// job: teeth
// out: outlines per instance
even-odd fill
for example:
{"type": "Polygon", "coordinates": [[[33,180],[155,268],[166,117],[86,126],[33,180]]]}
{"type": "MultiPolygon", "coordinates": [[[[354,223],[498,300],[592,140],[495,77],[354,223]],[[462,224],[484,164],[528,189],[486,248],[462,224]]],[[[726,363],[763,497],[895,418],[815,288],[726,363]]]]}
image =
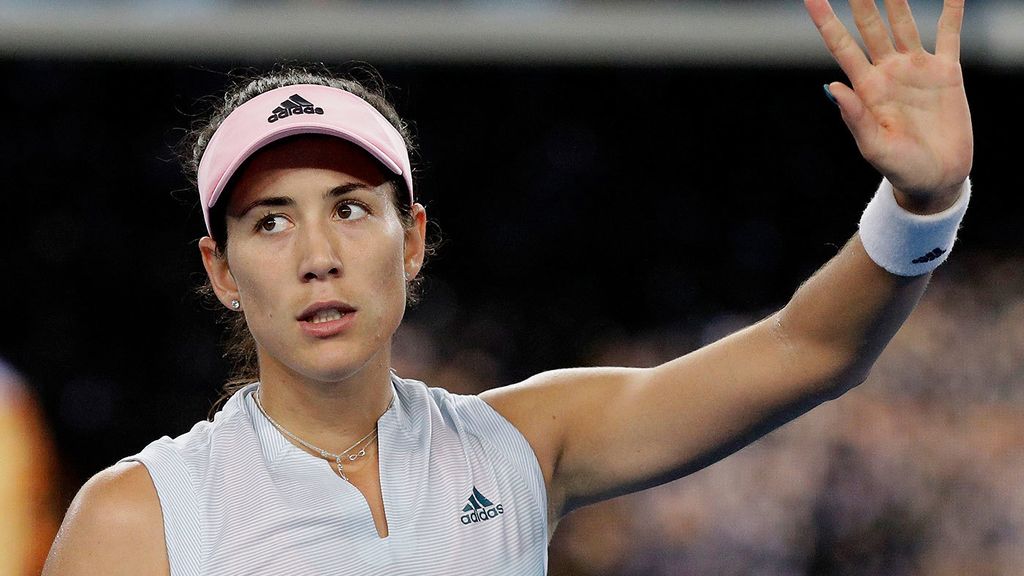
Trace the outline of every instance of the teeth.
{"type": "Polygon", "coordinates": [[[340,319],[342,317],[342,313],[336,309],[326,309],[320,311],[308,321],[314,324],[326,322],[340,319]]]}

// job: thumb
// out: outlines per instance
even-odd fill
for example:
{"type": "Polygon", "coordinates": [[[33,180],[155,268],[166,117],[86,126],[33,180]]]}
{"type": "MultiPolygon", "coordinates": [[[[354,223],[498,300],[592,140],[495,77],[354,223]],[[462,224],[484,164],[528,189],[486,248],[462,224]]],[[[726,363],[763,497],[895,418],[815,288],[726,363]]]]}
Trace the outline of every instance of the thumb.
{"type": "Polygon", "coordinates": [[[866,148],[873,139],[877,130],[877,125],[872,116],[868,111],[854,90],[841,82],[834,82],[825,86],[827,93],[831,95],[836,104],[840,109],[843,119],[863,153],[867,152],[866,148]]]}

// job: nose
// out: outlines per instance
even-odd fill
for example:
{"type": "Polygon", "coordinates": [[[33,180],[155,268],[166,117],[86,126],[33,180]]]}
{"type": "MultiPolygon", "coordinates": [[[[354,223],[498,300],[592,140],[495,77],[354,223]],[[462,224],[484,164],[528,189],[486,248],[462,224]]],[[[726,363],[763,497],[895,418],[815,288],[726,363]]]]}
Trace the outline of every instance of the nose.
{"type": "Polygon", "coordinates": [[[313,225],[306,226],[305,234],[301,234],[302,240],[300,247],[302,257],[300,261],[299,274],[303,282],[310,282],[318,280],[324,280],[340,276],[342,271],[341,259],[336,244],[337,240],[322,226],[313,225]]]}

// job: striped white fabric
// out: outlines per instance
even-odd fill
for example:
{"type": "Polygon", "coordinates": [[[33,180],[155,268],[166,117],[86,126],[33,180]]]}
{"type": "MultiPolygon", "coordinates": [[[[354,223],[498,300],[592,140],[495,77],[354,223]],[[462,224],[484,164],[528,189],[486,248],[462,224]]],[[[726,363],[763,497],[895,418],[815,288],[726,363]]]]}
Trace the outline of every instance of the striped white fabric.
{"type": "Polygon", "coordinates": [[[163,437],[124,461],[142,461],[153,478],[161,504],[172,576],[219,574],[244,575],[504,575],[515,576],[547,574],[547,497],[539,464],[529,444],[516,428],[476,396],[463,396],[394,377],[395,403],[378,421],[381,487],[390,536],[379,538],[368,506],[360,491],[333,473],[328,464],[290,444],[261,414],[252,399],[255,383],[237,392],[211,422],[199,422],[189,432],[174,439],[163,437]]]}

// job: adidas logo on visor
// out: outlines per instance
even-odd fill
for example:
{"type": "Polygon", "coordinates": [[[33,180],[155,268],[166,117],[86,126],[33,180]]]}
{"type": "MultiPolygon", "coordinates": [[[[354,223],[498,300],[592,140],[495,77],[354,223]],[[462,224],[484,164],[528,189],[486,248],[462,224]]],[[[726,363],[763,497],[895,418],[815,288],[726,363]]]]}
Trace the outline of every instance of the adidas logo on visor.
{"type": "Polygon", "coordinates": [[[293,115],[304,114],[324,114],[323,108],[317,107],[312,103],[297,94],[293,94],[286,100],[280,103],[278,107],[273,110],[267,120],[270,124],[280,119],[286,118],[293,115]]]}
{"type": "Polygon", "coordinates": [[[495,505],[478,491],[474,486],[472,491],[472,495],[468,498],[468,502],[462,509],[463,514],[460,519],[463,525],[467,525],[492,519],[504,513],[504,507],[500,504],[495,505]]]}

